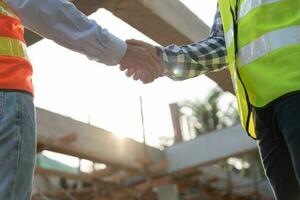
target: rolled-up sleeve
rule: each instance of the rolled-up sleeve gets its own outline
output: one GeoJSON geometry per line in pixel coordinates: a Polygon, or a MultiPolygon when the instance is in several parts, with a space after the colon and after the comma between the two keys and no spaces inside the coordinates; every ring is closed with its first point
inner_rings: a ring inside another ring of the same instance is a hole
{"type": "Polygon", "coordinates": [[[97,24],[94,20],[89,19],[71,3],[65,0],[4,0],[16,13],[20,18],[25,27],[41,35],[46,38],[50,39],[62,46],[85,55],[90,59],[109,65],[114,65],[119,64],[125,53],[127,46],[125,42],[97,24]]]}

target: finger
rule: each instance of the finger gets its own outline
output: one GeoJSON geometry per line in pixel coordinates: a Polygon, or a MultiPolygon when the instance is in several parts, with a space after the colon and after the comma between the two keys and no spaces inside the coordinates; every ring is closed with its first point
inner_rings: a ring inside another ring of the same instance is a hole
{"type": "Polygon", "coordinates": [[[132,39],[128,40],[126,40],[127,44],[138,46],[146,48],[148,52],[154,55],[156,55],[156,48],[152,45],[143,41],[132,39]]]}
{"type": "Polygon", "coordinates": [[[141,78],[142,72],[139,70],[138,70],[134,73],[133,78],[135,80],[139,80],[141,78]]]}
{"type": "Polygon", "coordinates": [[[152,45],[143,41],[131,39],[130,40],[126,40],[127,44],[138,46],[146,48],[151,54],[156,55],[156,48],[152,45]]]}
{"type": "MultiPolygon", "coordinates": [[[[136,60],[132,63],[130,63],[131,66],[142,71],[149,73],[152,80],[153,79],[158,78],[160,75],[159,71],[157,68],[157,62],[155,61],[156,57],[152,56],[152,54],[149,49],[143,46],[139,46],[133,45],[128,43],[128,49],[132,50],[134,55],[136,56],[136,60]]],[[[134,74],[130,71],[128,71],[127,74],[127,76],[131,76],[134,74]]],[[[127,67],[126,66],[126,61],[123,66],[127,67]]]]}
{"type": "Polygon", "coordinates": [[[142,72],[140,79],[143,83],[146,81],[146,73],[142,72]]]}
{"type": "Polygon", "coordinates": [[[147,73],[143,73],[141,76],[140,80],[145,84],[149,83],[153,81],[153,78],[151,74],[147,73]]]}
{"type": "Polygon", "coordinates": [[[154,79],[153,75],[152,77],[151,74],[147,73],[145,73],[145,78],[144,76],[143,83],[146,84],[147,84],[153,81],[154,79]]]}
{"type": "Polygon", "coordinates": [[[153,63],[153,66],[149,66],[152,68],[148,68],[151,70],[151,73],[155,73],[156,76],[155,77],[157,78],[163,75],[164,71],[164,64],[162,58],[159,57],[156,52],[156,48],[152,45],[148,43],[142,41],[131,39],[130,40],[126,40],[126,41],[128,44],[140,46],[146,48],[146,51],[152,55],[153,59],[151,62],[153,63]],[[155,69],[152,69],[153,68],[155,69]]]}
{"type": "Polygon", "coordinates": [[[157,72],[153,66],[153,60],[150,54],[144,49],[142,49],[141,55],[137,65],[139,69],[140,70],[145,73],[146,73],[149,78],[153,79],[157,76],[157,72]]]}
{"type": "Polygon", "coordinates": [[[149,44],[140,40],[130,39],[125,41],[127,42],[125,43],[128,43],[132,45],[142,46],[146,46],[149,44]]]}
{"type": "Polygon", "coordinates": [[[121,66],[119,67],[121,71],[127,70],[126,69],[123,65],[119,65],[121,66]]]}
{"type": "Polygon", "coordinates": [[[134,68],[129,68],[126,72],[126,76],[129,77],[130,77],[134,74],[135,70],[134,68]]]}
{"type": "Polygon", "coordinates": [[[154,79],[145,79],[147,80],[143,81],[144,84],[148,84],[154,81],[152,80],[154,79]]]}

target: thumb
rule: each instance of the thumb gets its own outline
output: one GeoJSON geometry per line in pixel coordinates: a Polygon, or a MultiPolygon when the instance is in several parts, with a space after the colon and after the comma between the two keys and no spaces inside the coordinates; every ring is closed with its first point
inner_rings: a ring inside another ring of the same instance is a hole
{"type": "Polygon", "coordinates": [[[128,39],[130,40],[126,40],[127,43],[132,45],[141,46],[146,47],[144,46],[149,47],[154,47],[148,43],[147,43],[143,41],[132,39],[128,39]]]}

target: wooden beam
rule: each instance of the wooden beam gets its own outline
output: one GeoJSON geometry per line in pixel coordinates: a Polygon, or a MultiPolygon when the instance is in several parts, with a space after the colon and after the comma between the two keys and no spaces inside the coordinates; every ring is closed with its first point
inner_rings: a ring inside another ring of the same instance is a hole
{"type": "MultiPolygon", "coordinates": [[[[100,8],[105,8],[121,19],[142,32],[154,40],[163,45],[166,45],[172,43],[181,44],[185,44],[202,39],[208,35],[209,27],[201,20],[180,2],[176,0],[154,0],[150,1],[146,0],[128,0],[118,1],[116,0],[112,1],[82,0],[74,0],[72,3],[81,11],[85,14],[88,15],[92,14],[100,8]]],[[[27,41],[31,43],[33,42],[27,41]]]]}
{"type": "MultiPolygon", "coordinates": [[[[183,173],[183,172],[178,173],[172,176],[170,175],[166,175],[158,178],[154,178],[151,183],[146,180],[143,182],[133,185],[129,186],[128,189],[131,187],[135,192],[142,192],[146,190],[151,187],[157,188],[165,185],[174,184],[180,184],[182,176],[186,179],[189,177],[194,177],[198,176],[199,181],[203,184],[207,184],[216,189],[223,191],[227,190],[228,185],[228,174],[224,171],[213,166],[206,166],[199,169],[187,170],[183,173]]],[[[47,176],[51,176],[60,177],[68,179],[82,181],[87,183],[94,184],[100,182],[104,185],[111,186],[119,181],[121,181],[128,177],[129,174],[123,171],[120,175],[120,173],[113,177],[118,179],[95,177],[94,174],[87,174],[83,173],[79,174],[75,174],[43,168],[36,166],[35,171],[37,175],[47,176]]],[[[232,173],[230,176],[232,193],[236,195],[244,196],[248,196],[254,193],[253,180],[244,177],[240,177],[239,175],[232,173]],[[240,188],[239,187],[245,185],[245,186],[240,188]]],[[[259,186],[260,196],[264,199],[271,199],[272,193],[268,188],[268,185],[260,184],[259,186]]],[[[128,195],[128,190],[122,187],[121,190],[115,191],[114,195],[118,194],[123,196],[126,190],[128,195]]]]}
{"type": "Polygon", "coordinates": [[[68,179],[81,181],[89,183],[92,183],[92,177],[87,174],[82,174],[84,173],[79,174],[75,174],[59,171],[48,169],[43,168],[38,166],[36,166],[35,169],[35,174],[47,176],[54,176],[68,179]]]}
{"type": "Polygon", "coordinates": [[[86,15],[90,15],[95,12],[100,8],[104,8],[107,7],[113,3],[116,3],[121,1],[115,0],[101,0],[103,1],[95,0],[75,0],[71,2],[82,12],[86,15]]]}
{"type": "Polygon", "coordinates": [[[107,199],[116,200],[126,199],[133,196],[138,196],[137,194],[144,191],[139,191],[129,186],[127,186],[99,179],[95,179],[88,174],[77,174],[79,175],[53,170],[45,169],[40,167],[36,167],[36,171],[35,172],[37,175],[55,177],[60,177],[73,180],[82,181],[88,183],[92,185],[91,187],[87,187],[74,189],[69,188],[67,191],[63,189],[58,190],[54,191],[42,190],[37,194],[33,195],[33,199],[39,199],[39,194],[43,193],[43,196],[51,197],[55,197],[58,199],[63,199],[66,195],[70,194],[78,199],[94,199],[109,200],[107,199]]]}
{"type": "Polygon", "coordinates": [[[107,167],[105,169],[93,171],[94,172],[90,173],[90,176],[93,177],[100,178],[104,176],[108,176],[114,174],[115,172],[115,170],[111,169],[113,168],[107,167]]]}
{"type": "Polygon", "coordinates": [[[178,171],[185,170],[189,168],[201,166],[211,164],[224,159],[234,156],[243,154],[257,150],[256,142],[249,137],[242,128],[240,124],[231,128],[223,129],[215,132],[198,137],[196,139],[178,144],[169,147],[165,150],[167,158],[170,164],[167,170],[170,173],[178,173],[178,171]]]}
{"type": "Polygon", "coordinates": [[[105,181],[117,183],[121,183],[120,182],[129,178],[132,176],[136,175],[136,173],[126,171],[122,170],[120,170],[120,171],[108,176],[103,177],[102,180],[105,181]]]}
{"type": "MultiPolygon", "coordinates": [[[[126,170],[143,171],[143,164],[139,162],[144,158],[144,145],[133,140],[129,139],[122,139],[103,129],[90,125],[41,109],[37,109],[37,120],[38,140],[38,144],[45,149],[90,160],[95,162],[108,164],[110,166],[120,168],[126,170]],[[60,138],[69,133],[76,133],[77,139],[72,142],[67,144],[60,140],[60,138]]],[[[165,160],[165,156],[163,152],[157,149],[151,147],[147,147],[151,161],[155,164],[159,163],[165,160]]]]}
{"type": "MultiPolygon", "coordinates": [[[[106,1],[90,0],[74,0],[73,2],[77,7],[80,10],[87,15],[91,14],[99,8],[105,8],[110,11],[116,16],[120,18],[155,41],[164,46],[174,43],[175,44],[187,44],[201,40],[208,36],[209,28],[203,21],[193,14],[190,10],[177,0],[125,0],[121,1],[115,0],[111,1],[105,0],[106,1]]],[[[221,87],[225,90],[234,93],[228,70],[223,70],[218,72],[207,74],[207,76],[216,82],[221,87]]],[[[30,33],[26,32],[27,43],[32,44],[42,38],[30,33]]]]}
{"type": "MultiPolygon", "coordinates": [[[[207,37],[209,32],[209,27],[183,4],[177,0],[125,0],[123,1],[111,1],[105,5],[105,8],[109,10],[115,15],[152,39],[164,46],[171,44],[176,44],[181,45],[199,41],[207,37]]],[[[234,91],[228,69],[216,72],[207,74],[207,76],[216,82],[221,87],[225,90],[234,93],[234,91]]]]}
{"type": "Polygon", "coordinates": [[[32,199],[35,200],[35,199],[40,200],[41,193],[44,200],[45,196],[46,197],[58,199],[68,199],[72,197],[77,200],[88,200],[92,199],[103,200],[119,200],[128,199],[132,197],[138,196],[137,191],[132,189],[132,188],[118,184],[110,183],[103,181],[99,181],[97,182],[93,182],[93,186],[89,187],[79,188],[75,188],[77,189],[70,188],[67,190],[62,189],[55,191],[41,191],[38,193],[33,195],[32,199]]]}
{"type": "MultiPolygon", "coordinates": [[[[211,186],[222,191],[226,191],[229,187],[228,185],[229,183],[232,191],[230,191],[236,195],[243,196],[247,197],[253,195],[255,192],[255,180],[254,180],[250,177],[244,177],[237,174],[232,171],[228,172],[217,167],[213,166],[205,166],[198,169],[202,172],[199,177],[199,181],[202,183],[208,183],[210,182],[210,186],[211,186]]],[[[259,192],[261,199],[272,199],[273,194],[272,193],[268,185],[262,184],[258,184],[259,192]]],[[[268,182],[266,178],[264,182],[268,182]]]]}
{"type": "Polygon", "coordinates": [[[198,41],[208,36],[209,28],[205,23],[180,2],[177,0],[125,0],[123,1],[110,1],[105,8],[111,11],[116,16],[142,32],[154,40],[163,45],[167,45],[171,43],[182,44],[186,44],[191,42],[198,41]]]}

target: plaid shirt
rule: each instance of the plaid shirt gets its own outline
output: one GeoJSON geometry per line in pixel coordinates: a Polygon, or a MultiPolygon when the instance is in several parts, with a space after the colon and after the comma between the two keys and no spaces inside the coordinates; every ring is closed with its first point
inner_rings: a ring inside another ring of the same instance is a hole
{"type": "Polygon", "coordinates": [[[178,46],[174,44],[166,47],[157,47],[159,53],[166,65],[165,75],[175,80],[182,80],[195,77],[201,74],[207,73],[207,72],[220,70],[227,67],[226,53],[226,49],[223,28],[221,20],[220,11],[218,10],[215,16],[214,23],[210,31],[210,35],[207,39],[194,43],[188,45],[178,46]]]}

